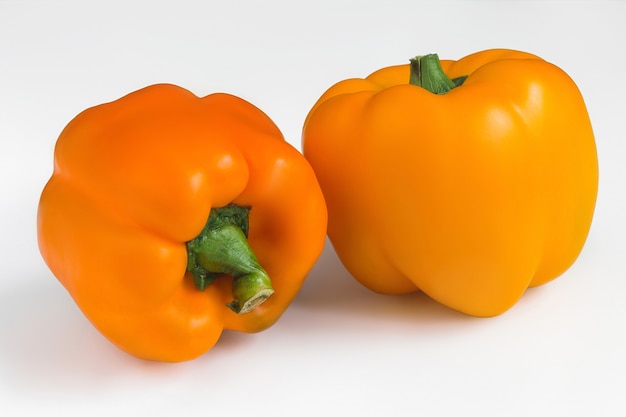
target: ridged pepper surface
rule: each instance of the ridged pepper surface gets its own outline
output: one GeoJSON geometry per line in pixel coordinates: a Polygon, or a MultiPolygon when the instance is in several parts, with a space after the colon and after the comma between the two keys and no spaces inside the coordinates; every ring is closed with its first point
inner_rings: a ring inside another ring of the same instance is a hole
{"type": "Polygon", "coordinates": [[[409,64],[384,68],[363,79],[354,78],[338,82],[323,94],[309,113],[303,129],[303,151],[316,172],[326,198],[329,214],[328,235],[343,264],[357,280],[374,291],[386,294],[404,294],[419,290],[449,307],[476,316],[494,316],[512,307],[529,286],[541,285],[563,274],[577,258],[590,230],[598,188],[598,164],[592,127],[581,93],[570,77],[555,65],[529,53],[501,49],[478,52],[456,61],[440,60],[435,54],[418,57],[409,64]]]}
{"type": "Polygon", "coordinates": [[[141,358],[165,361],[180,361],[195,358],[213,347],[224,329],[255,333],[272,325],[290,304],[322,250],[325,240],[327,215],[323,196],[310,165],[297,150],[287,143],[276,126],[264,113],[248,102],[229,94],[214,94],[200,98],[178,86],[163,84],[146,87],[115,101],[85,110],[69,123],[56,142],[53,173],[41,196],[38,214],[38,235],[40,250],[49,267],[97,329],[121,349],[141,358]]]}

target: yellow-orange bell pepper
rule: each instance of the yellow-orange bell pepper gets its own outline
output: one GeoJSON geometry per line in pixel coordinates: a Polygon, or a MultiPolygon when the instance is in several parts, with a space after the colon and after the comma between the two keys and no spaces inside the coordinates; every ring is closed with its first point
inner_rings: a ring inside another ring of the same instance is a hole
{"type": "Polygon", "coordinates": [[[213,347],[224,329],[251,332],[261,331],[274,323],[292,301],[322,250],[326,235],[326,206],[314,173],[303,155],[285,141],[275,124],[254,105],[228,94],[214,94],[201,98],[179,87],[164,84],[145,87],[118,100],[85,110],[67,125],[56,143],[53,175],[42,192],[38,214],[38,237],[40,250],[49,267],[97,329],[121,349],[141,358],[165,361],[180,361],[195,358],[213,347]]]}
{"type": "Polygon", "coordinates": [[[562,274],[578,257],[589,231],[596,200],[598,181],[597,156],[592,128],[582,96],[572,79],[559,68],[531,54],[510,50],[486,50],[455,61],[439,61],[435,54],[416,58],[409,64],[384,68],[363,79],[346,79],[329,88],[311,109],[303,129],[303,151],[316,172],[326,198],[329,214],[328,235],[343,264],[356,279],[374,291],[387,294],[401,294],[419,290],[445,305],[474,316],[493,316],[508,310],[529,287],[542,284],[562,274]]]}

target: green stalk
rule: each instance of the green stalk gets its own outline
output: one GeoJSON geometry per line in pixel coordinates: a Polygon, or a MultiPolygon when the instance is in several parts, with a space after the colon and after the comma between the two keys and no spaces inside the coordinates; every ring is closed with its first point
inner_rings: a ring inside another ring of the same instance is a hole
{"type": "Polygon", "coordinates": [[[233,301],[227,306],[240,315],[253,310],[268,299],[274,293],[268,273],[262,268],[247,241],[249,208],[231,204],[224,207],[212,209],[207,222],[201,233],[195,238],[187,243],[188,262],[187,269],[192,274],[196,287],[202,291],[217,278],[223,275],[229,275],[233,277],[233,301]]]}
{"type": "Polygon", "coordinates": [[[451,80],[444,72],[437,54],[428,54],[410,59],[410,78],[409,83],[423,88],[432,93],[441,95],[445,94],[454,88],[463,84],[467,76],[462,76],[451,80]]]}

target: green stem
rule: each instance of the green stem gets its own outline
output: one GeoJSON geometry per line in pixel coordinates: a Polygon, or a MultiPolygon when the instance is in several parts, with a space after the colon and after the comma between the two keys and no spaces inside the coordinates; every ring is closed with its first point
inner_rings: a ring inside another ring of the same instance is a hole
{"type": "Polygon", "coordinates": [[[196,286],[199,290],[203,290],[217,278],[225,274],[233,277],[233,301],[227,305],[235,312],[241,314],[249,312],[253,310],[265,301],[274,293],[269,276],[259,263],[254,253],[247,242],[249,208],[231,204],[224,207],[212,209],[205,227],[197,237],[187,243],[188,262],[187,269],[191,272],[196,286]]]}
{"type": "Polygon", "coordinates": [[[468,76],[459,77],[451,80],[444,72],[437,54],[428,54],[410,59],[410,84],[421,87],[434,94],[445,94],[454,88],[460,86],[468,76]]]}

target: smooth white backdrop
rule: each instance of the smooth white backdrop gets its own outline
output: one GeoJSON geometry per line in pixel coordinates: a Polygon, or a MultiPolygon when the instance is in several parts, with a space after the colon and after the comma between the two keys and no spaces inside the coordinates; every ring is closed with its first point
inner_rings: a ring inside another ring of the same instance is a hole
{"type": "Polygon", "coordinates": [[[156,1],[0,0],[0,416],[146,416],[245,415],[300,416],[320,415],[405,416],[626,416],[626,295],[625,102],[626,1],[358,1],[354,0],[156,1]],[[352,281],[329,245],[292,306],[272,329],[253,335],[226,332],[216,347],[195,361],[178,364],[151,363],[132,358],[109,344],[85,319],[43,263],[37,249],[35,217],[39,194],[51,172],[53,146],[60,131],[79,111],[156,82],[176,83],[202,96],[219,90],[236,94],[260,107],[277,123],[290,143],[299,148],[302,123],[310,107],[326,88],[343,78],[364,76],[381,67],[403,63],[415,55],[434,52],[449,60],[495,46],[530,51],[563,68],[577,83],[586,101],[596,135],[600,164],[600,191],[593,227],[583,252],[574,266],[556,281],[527,292],[515,308],[490,320],[470,318],[439,305],[420,294],[395,298],[373,294],[352,281]]]}

